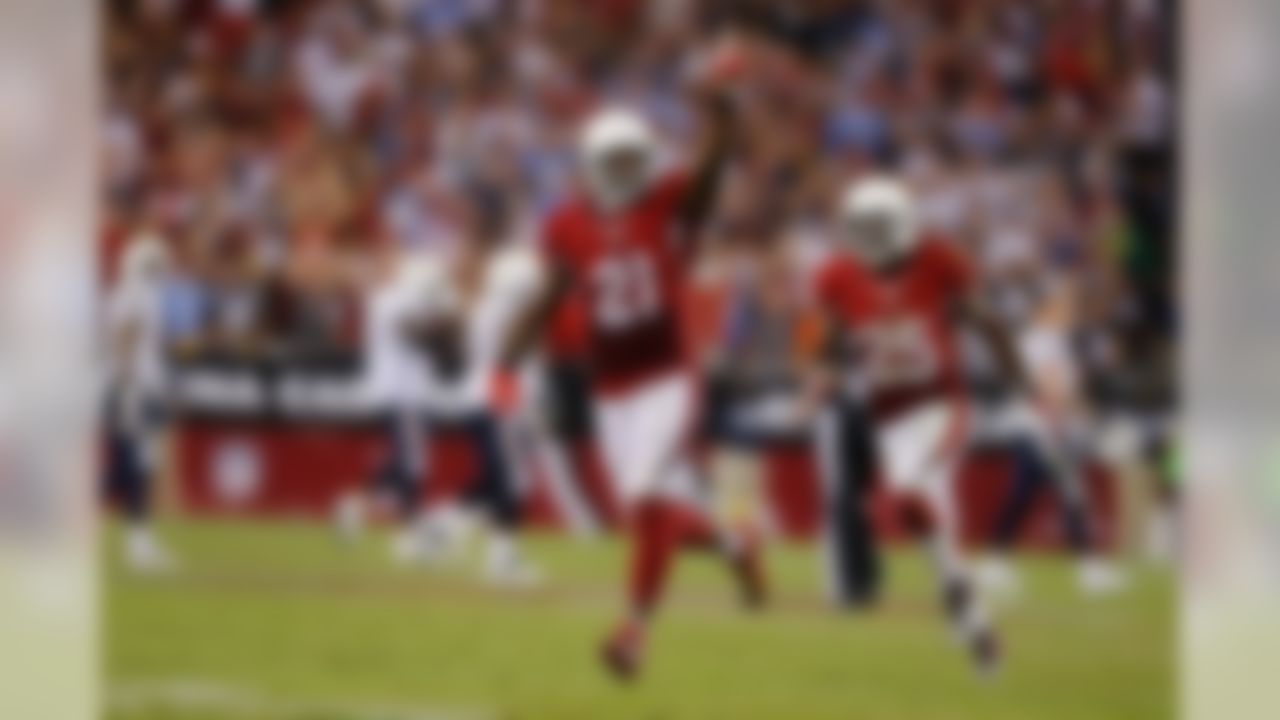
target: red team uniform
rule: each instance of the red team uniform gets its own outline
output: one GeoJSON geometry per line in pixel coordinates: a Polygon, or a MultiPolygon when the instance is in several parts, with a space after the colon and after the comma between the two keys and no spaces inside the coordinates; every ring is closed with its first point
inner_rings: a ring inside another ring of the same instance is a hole
{"type": "Polygon", "coordinates": [[[543,243],[550,265],[569,277],[569,291],[585,310],[587,325],[586,358],[594,390],[597,436],[608,470],[626,510],[632,537],[629,571],[629,616],[603,647],[603,658],[613,671],[626,677],[636,671],[646,621],[660,598],[675,551],[684,546],[717,547],[727,552],[748,604],[759,603],[763,584],[754,543],[729,537],[714,526],[704,508],[698,470],[692,452],[698,402],[697,384],[686,359],[681,311],[691,261],[691,240],[680,227],[679,215],[687,184],[683,177],[675,174],[657,182],[626,208],[605,216],[584,200],[571,202],[549,220],[543,243]]]}
{"type": "Polygon", "coordinates": [[[961,449],[966,418],[962,401],[963,376],[956,315],[957,306],[970,292],[974,284],[973,272],[964,257],[948,241],[926,237],[900,267],[889,273],[877,273],[843,253],[821,268],[816,287],[822,304],[851,335],[860,380],[876,422],[878,449],[884,476],[897,490],[936,491],[950,473],[961,449]]]}
{"type": "Polygon", "coordinates": [[[939,575],[945,612],[955,632],[965,641],[980,672],[989,673],[999,665],[998,642],[982,604],[972,589],[957,541],[952,492],[956,470],[966,443],[967,412],[959,331],[962,307],[977,282],[965,258],[947,241],[925,236],[894,266],[876,270],[843,252],[821,269],[817,284],[820,301],[853,342],[855,387],[861,386],[871,411],[879,472],[896,496],[901,519],[925,546],[939,575]]]}
{"type": "Polygon", "coordinates": [[[549,264],[568,274],[571,291],[585,308],[587,329],[586,358],[597,402],[596,413],[604,456],[624,502],[653,493],[685,501],[694,490],[687,452],[695,422],[696,386],[686,362],[683,326],[680,313],[691,258],[689,243],[678,227],[677,214],[687,185],[682,175],[671,175],[659,181],[625,210],[605,216],[584,200],[570,203],[548,220],[544,241],[549,264]]]}

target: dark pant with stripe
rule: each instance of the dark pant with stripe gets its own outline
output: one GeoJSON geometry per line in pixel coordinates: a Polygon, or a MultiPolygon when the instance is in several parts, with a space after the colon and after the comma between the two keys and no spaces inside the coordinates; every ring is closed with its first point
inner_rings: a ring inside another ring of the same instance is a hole
{"type": "Polygon", "coordinates": [[[1067,486],[1069,482],[1082,483],[1081,477],[1069,478],[1062,475],[1069,470],[1054,466],[1043,448],[1031,438],[1024,437],[1016,439],[1009,447],[1012,463],[1012,485],[998,515],[991,540],[992,546],[999,550],[1007,550],[1013,546],[1020,532],[1034,509],[1036,499],[1047,485],[1059,491],[1060,517],[1064,537],[1073,551],[1079,554],[1090,552],[1092,545],[1083,489],[1067,486]]]}
{"type": "Polygon", "coordinates": [[[458,427],[471,444],[475,457],[475,475],[462,500],[468,504],[484,509],[499,528],[514,529],[520,523],[520,495],[505,427],[497,417],[487,412],[461,421],[458,427]]]}
{"type": "Polygon", "coordinates": [[[385,440],[385,456],[372,476],[370,484],[375,491],[384,491],[390,494],[396,503],[397,512],[401,519],[407,521],[418,511],[424,493],[425,473],[423,462],[425,431],[421,418],[415,417],[412,411],[393,411],[383,414],[378,421],[380,430],[385,440]]]}
{"type": "Polygon", "coordinates": [[[126,517],[134,521],[144,521],[149,517],[151,501],[151,471],[146,460],[142,441],[133,434],[117,428],[108,428],[106,442],[106,491],[109,498],[119,503],[126,517]]]}
{"type": "Polygon", "coordinates": [[[150,515],[153,478],[155,470],[147,445],[162,428],[166,419],[163,407],[157,402],[142,401],[134,413],[125,412],[125,400],[114,394],[108,399],[105,410],[105,427],[104,490],[108,499],[119,503],[124,514],[132,521],[146,521],[150,515]],[[125,420],[126,415],[133,418],[131,422],[125,420]]]}
{"type": "Polygon", "coordinates": [[[379,420],[386,442],[386,456],[370,480],[374,490],[385,490],[393,495],[401,518],[407,520],[419,510],[425,494],[428,471],[423,462],[424,445],[429,444],[431,433],[445,431],[460,433],[471,446],[474,456],[474,474],[462,498],[463,503],[483,509],[500,527],[514,527],[519,522],[519,502],[512,465],[503,428],[499,420],[490,414],[482,413],[460,419],[429,419],[406,413],[390,413],[379,420]]]}

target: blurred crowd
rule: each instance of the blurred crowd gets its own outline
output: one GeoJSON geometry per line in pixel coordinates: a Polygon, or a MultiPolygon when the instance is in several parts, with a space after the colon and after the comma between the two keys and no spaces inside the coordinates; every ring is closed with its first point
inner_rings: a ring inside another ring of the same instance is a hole
{"type": "Polygon", "coordinates": [[[1161,0],[569,0],[135,0],[110,2],[104,29],[102,240],[108,267],[116,249],[140,232],[158,233],[170,246],[178,271],[166,290],[166,329],[182,354],[262,358],[352,352],[357,348],[361,292],[406,248],[467,243],[480,219],[499,217],[516,242],[531,241],[548,210],[573,189],[573,141],[579,118],[604,101],[624,102],[644,109],[669,141],[673,159],[697,134],[686,91],[691,68],[716,34],[735,31],[759,45],[759,77],[738,98],[743,147],[711,228],[704,276],[728,308],[703,328],[711,364],[751,355],[722,352],[761,335],[769,317],[804,311],[804,268],[825,251],[831,202],[848,177],[880,166],[900,169],[917,189],[927,224],[968,250],[994,300],[1014,325],[1038,321],[1047,306],[1069,328],[1090,378],[1116,396],[1169,399],[1175,332],[1175,78],[1172,3],[1161,0]]]}

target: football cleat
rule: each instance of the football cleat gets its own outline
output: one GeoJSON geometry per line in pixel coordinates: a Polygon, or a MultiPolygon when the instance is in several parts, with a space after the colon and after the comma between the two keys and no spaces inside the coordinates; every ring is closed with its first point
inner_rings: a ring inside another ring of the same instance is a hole
{"type": "Polygon", "coordinates": [[[635,622],[627,622],[615,630],[608,638],[601,649],[601,661],[610,674],[620,681],[630,681],[639,673],[641,661],[642,633],[640,628],[635,622]]]}
{"type": "Polygon", "coordinates": [[[124,557],[126,565],[134,572],[142,574],[160,574],[170,572],[176,569],[177,563],[173,557],[146,527],[135,527],[128,531],[124,545],[124,557]]]}
{"type": "Polygon", "coordinates": [[[543,577],[539,569],[525,558],[513,547],[503,547],[504,543],[492,543],[487,554],[484,574],[487,582],[496,587],[512,589],[532,588],[541,584],[543,577]]]}
{"type": "Polygon", "coordinates": [[[336,534],[340,541],[346,543],[354,543],[364,534],[366,519],[365,499],[357,492],[351,492],[344,495],[335,503],[333,511],[333,523],[336,534]]]}
{"type": "Polygon", "coordinates": [[[1001,665],[1002,655],[998,636],[992,628],[984,627],[973,634],[969,642],[969,652],[976,671],[981,678],[989,679],[998,674],[1001,665]]]}

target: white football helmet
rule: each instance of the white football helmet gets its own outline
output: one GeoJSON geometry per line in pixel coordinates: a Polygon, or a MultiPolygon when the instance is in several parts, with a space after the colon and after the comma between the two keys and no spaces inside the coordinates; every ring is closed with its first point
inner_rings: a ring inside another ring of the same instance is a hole
{"type": "Polygon", "coordinates": [[[627,109],[614,107],[598,111],[587,120],[581,129],[578,149],[580,168],[586,189],[593,201],[606,210],[614,211],[637,199],[649,186],[656,172],[658,142],[648,123],[640,114],[627,109]]]}
{"type": "Polygon", "coordinates": [[[914,200],[910,191],[901,181],[889,176],[878,175],[856,180],[847,186],[841,197],[837,212],[841,238],[847,248],[874,268],[886,267],[908,256],[915,248],[919,240],[918,216],[914,200]]]}

